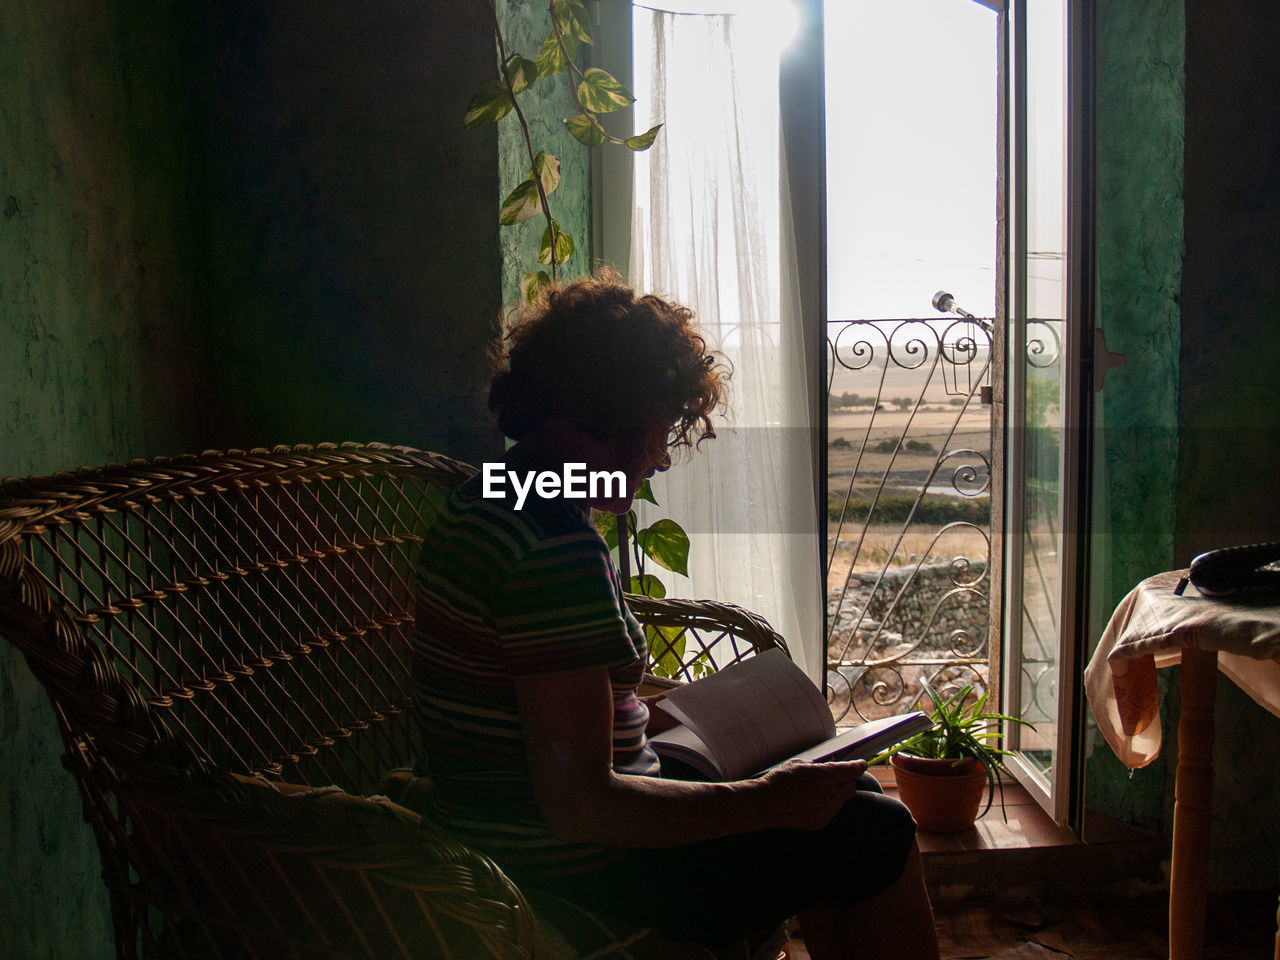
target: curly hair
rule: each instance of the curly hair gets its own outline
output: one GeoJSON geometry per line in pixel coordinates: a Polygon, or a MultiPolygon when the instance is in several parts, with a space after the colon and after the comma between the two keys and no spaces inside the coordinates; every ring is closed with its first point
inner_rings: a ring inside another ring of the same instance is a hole
{"type": "Polygon", "coordinates": [[[669,425],[668,447],[687,448],[715,435],[710,415],[723,405],[729,371],[694,328],[692,310],[655,295],[639,295],[610,271],[548,288],[536,301],[517,311],[507,335],[498,341],[491,352],[494,370],[488,404],[504,434],[516,441],[550,420],[563,420],[601,439],[669,425]]]}

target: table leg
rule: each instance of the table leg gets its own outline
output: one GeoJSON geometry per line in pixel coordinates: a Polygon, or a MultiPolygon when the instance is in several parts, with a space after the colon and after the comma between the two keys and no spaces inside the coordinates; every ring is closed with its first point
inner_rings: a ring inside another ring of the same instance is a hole
{"type": "Polygon", "coordinates": [[[1176,777],[1170,900],[1169,935],[1171,960],[1202,960],[1207,903],[1212,785],[1213,713],[1217,679],[1217,652],[1184,647],[1181,658],[1181,708],[1178,731],[1179,753],[1176,777]]]}

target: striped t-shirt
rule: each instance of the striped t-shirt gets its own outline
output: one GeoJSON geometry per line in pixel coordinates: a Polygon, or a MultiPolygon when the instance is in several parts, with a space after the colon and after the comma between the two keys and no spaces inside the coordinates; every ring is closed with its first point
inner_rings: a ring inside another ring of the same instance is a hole
{"type": "Polygon", "coordinates": [[[559,842],[539,811],[528,770],[513,678],[607,666],[613,687],[613,770],[624,774],[658,775],[659,763],[644,734],[649,709],[635,697],[647,653],[643,631],[624,603],[620,583],[607,548],[581,507],[572,501],[528,498],[518,512],[510,500],[483,499],[479,476],[456,489],[426,534],[417,570],[413,669],[416,705],[425,736],[425,754],[418,770],[434,784],[427,819],[492,856],[499,864],[527,876],[571,873],[611,860],[618,852],[600,846],[559,842]]]}

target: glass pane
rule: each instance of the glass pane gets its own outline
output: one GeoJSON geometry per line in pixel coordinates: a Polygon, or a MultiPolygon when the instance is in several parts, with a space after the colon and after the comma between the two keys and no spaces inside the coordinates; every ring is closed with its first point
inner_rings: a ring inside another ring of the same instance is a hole
{"type": "Polygon", "coordinates": [[[1061,603],[1060,568],[1061,465],[1063,438],[1063,326],[1066,313],[1066,131],[1067,127],[1066,0],[1028,0],[1025,9],[1026,45],[1026,169],[1025,173],[1026,249],[1021,266],[1025,312],[1016,343],[1020,345],[1024,404],[1016,421],[1022,426],[1021,510],[1021,598],[1019,650],[1014,658],[1019,674],[1012,678],[1016,713],[1035,724],[1035,732],[1018,729],[1013,740],[1031,766],[1051,780],[1057,740],[1057,688],[1061,603]]]}

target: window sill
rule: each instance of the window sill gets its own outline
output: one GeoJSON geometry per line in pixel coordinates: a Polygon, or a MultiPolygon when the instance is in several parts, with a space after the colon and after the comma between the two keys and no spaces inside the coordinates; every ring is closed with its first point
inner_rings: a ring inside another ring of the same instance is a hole
{"type": "MultiPolygon", "coordinates": [[[[1085,841],[1068,829],[1055,824],[1020,784],[1005,784],[1004,799],[1007,821],[1001,815],[998,799],[989,812],[968,830],[947,834],[919,831],[918,838],[930,891],[936,902],[976,897],[1008,900],[1047,896],[1072,897],[1102,895],[1132,896],[1165,886],[1162,862],[1168,855],[1165,843],[1135,828],[1099,814],[1088,814],[1085,841]]],[[[874,767],[872,771],[889,796],[896,796],[892,768],[874,767]]]]}
{"type": "MultiPolygon", "coordinates": [[[[1021,785],[1006,783],[1003,790],[1007,823],[1001,815],[999,793],[988,812],[969,829],[956,833],[936,833],[921,831],[918,835],[921,851],[924,855],[965,851],[1016,849],[1078,845],[1082,842],[1071,830],[1056,825],[1021,785]]],[[[877,767],[870,769],[889,796],[898,796],[892,768],[877,767]]]]}

